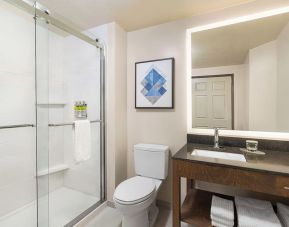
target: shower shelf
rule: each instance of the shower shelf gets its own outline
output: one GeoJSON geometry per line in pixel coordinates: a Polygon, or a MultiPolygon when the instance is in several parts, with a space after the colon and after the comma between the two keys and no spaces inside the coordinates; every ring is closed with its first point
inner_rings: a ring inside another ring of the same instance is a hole
{"type": "Polygon", "coordinates": [[[60,102],[51,102],[49,103],[37,103],[38,106],[51,106],[56,105],[60,106],[64,106],[68,103],[60,102]]]}
{"type": "Polygon", "coordinates": [[[61,164],[53,166],[48,169],[45,169],[38,172],[37,176],[39,177],[55,173],[67,170],[69,169],[69,166],[65,164],[61,164]]]}

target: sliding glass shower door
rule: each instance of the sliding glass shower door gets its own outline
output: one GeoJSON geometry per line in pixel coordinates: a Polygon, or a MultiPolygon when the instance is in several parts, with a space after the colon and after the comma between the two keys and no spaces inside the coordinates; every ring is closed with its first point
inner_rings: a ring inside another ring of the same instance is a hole
{"type": "Polygon", "coordinates": [[[32,4],[19,0],[0,0],[0,28],[3,33],[0,38],[0,86],[3,85],[0,92],[2,103],[10,103],[5,110],[0,110],[0,181],[0,198],[7,203],[0,207],[0,227],[54,227],[71,226],[80,220],[105,200],[104,132],[104,50],[101,44],[50,16],[36,3],[32,4]],[[2,145],[1,141],[5,141],[6,146],[2,145]],[[17,40],[12,36],[17,35],[17,40]]]}
{"type": "Polygon", "coordinates": [[[49,226],[53,227],[72,226],[98,205],[104,199],[102,195],[103,163],[103,91],[102,62],[101,49],[84,40],[69,33],[69,29],[56,21],[51,21],[49,15],[36,13],[36,76],[37,148],[38,190],[38,222],[40,226],[49,226]]]}
{"type": "Polygon", "coordinates": [[[34,55],[35,51],[34,32],[35,29],[33,15],[4,1],[0,0],[0,101],[1,105],[0,112],[0,227],[16,227],[25,226],[34,227],[37,225],[36,186],[36,178],[35,171],[36,155],[35,108],[35,73],[34,66],[35,60],[34,55]]]}

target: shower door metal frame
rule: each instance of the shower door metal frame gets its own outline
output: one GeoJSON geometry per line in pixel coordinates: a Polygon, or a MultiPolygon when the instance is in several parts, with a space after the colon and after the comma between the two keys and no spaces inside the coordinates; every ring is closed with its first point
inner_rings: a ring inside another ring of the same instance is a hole
{"type": "MultiPolygon", "coordinates": [[[[31,14],[36,21],[38,17],[39,18],[45,19],[48,23],[88,43],[94,46],[100,50],[100,119],[96,121],[100,122],[100,200],[95,204],[90,207],[82,213],[73,219],[73,220],[64,226],[67,227],[73,226],[79,222],[103,203],[107,200],[107,188],[106,184],[107,180],[106,169],[106,149],[105,112],[105,91],[106,59],[106,49],[105,44],[98,39],[94,39],[80,32],[78,28],[76,28],[67,25],[61,21],[40,10],[35,7],[35,4],[31,5],[21,0],[3,0],[31,14]]],[[[37,221],[37,227],[38,225],[38,219],[37,221]]],[[[35,3],[38,1],[34,1],[35,3]]]]}

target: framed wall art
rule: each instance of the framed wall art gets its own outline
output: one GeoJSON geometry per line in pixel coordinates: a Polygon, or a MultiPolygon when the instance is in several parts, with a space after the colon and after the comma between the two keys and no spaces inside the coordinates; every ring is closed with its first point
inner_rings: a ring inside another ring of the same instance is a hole
{"type": "Polygon", "coordinates": [[[167,58],[163,59],[139,62],[135,63],[135,109],[174,109],[174,58],[167,58]]]}

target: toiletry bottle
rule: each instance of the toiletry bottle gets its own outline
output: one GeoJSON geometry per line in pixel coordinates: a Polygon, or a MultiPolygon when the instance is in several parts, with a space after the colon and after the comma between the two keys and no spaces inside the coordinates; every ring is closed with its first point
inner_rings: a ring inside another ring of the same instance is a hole
{"type": "Polygon", "coordinates": [[[78,103],[78,118],[81,118],[82,116],[82,115],[81,108],[82,110],[81,105],[82,105],[80,100],[78,103]]]}
{"type": "Polygon", "coordinates": [[[74,116],[76,119],[77,115],[77,102],[75,100],[74,105],[74,116]]]}
{"type": "Polygon", "coordinates": [[[80,117],[79,116],[79,101],[77,101],[76,104],[76,118],[80,117]]]}
{"type": "Polygon", "coordinates": [[[87,105],[85,101],[84,103],[84,115],[86,119],[87,117],[87,105]]]}
{"type": "Polygon", "coordinates": [[[74,106],[75,114],[75,118],[78,118],[79,114],[79,102],[77,101],[75,101],[75,108],[74,106]]]}
{"type": "Polygon", "coordinates": [[[82,101],[81,104],[81,118],[84,118],[85,117],[84,112],[84,101],[82,101]]]}

